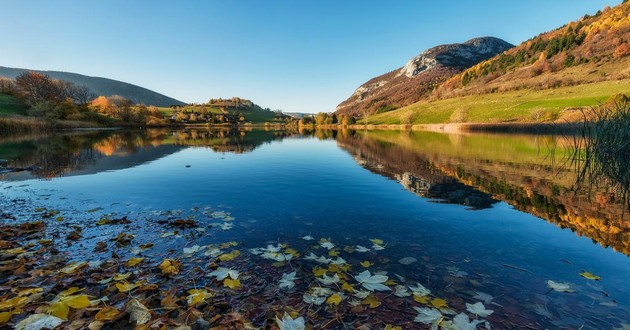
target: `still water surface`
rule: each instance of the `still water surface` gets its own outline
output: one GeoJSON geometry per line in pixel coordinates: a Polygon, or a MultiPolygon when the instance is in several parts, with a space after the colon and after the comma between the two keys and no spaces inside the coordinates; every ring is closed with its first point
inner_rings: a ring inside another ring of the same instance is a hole
{"type": "MultiPolygon", "coordinates": [[[[320,238],[334,243],[344,261],[352,267],[346,272],[354,276],[368,268],[372,273],[385,272],[392,281],[388,286],[421,284],[431,290],[431,298],[445,299],[449,307],[441,307],[447,321],[460,312],[474,318],[464,304],[481,302],[494,313],[484,318],[496,328],[555,328],[610,329],[630,324],[630,293],[629,224],[619,203],[606,190],[588,198],[570,191],[574,174],[561,166],[565,148],[559,138],[545,136],[459,135],[419,132],[320,132],[307,134],[268,131],[147,131],[143,132],[91,132],[19,139],[6,138],[0,144],[0,158],[9,158],[13,167],[40,166],[36,171],[5,174],[1,177],[2,207],[27,219],[33,207],[59,209],[66,217],[88,222],[107,214],[124,214],[142,224],[140,238],[161,242],[150,252],[156,255],[177,255],[185,247],[235,241],[242,243],[241,272],[261,279],[261,283],[275,285],[282,274],[297,270],[296,288],[273,298],[304,312],[303,296],[316,281],[311,270],[320,264],[302,258],[310,253],[326,256],[329,251],[321,246],[320,238]],[[153,222],[171,216],[215,223],[205,210],[222,210],[234,217],[228,230],[213,229],[193,240],[184,238],[168,240],[157,238],[164,230],[153,222]],[[277,243],[286,244],[300,253],[300,257],[277,267],[260,265],[274,263],[247,251],[277,243]],[[569,284],[574,293],[552,291],[548,285],[549,280],[569,284]],[[602,277],[598,282],[579,276],[584,270],[602,277]],[[371,249],[367,252],[356,252],[357,245],[371,249]],[[372,238],[383,241],[375,250],[372,238]],[[374,264],[366,268],[359,263],[366,261],[374,264]]],[[[412,307],[434,307],[412,298],[388,294],[376,296],[383,304],[366,312],[352,309],[359,299],[346,292],[340,307],[349,326],[359,318],[380,328],[389,323],[407,328],[427,326],[413,321],[417,313],[412,307]]],[[[98,240],[115,235],[115,231],[94,229],[74,248],[91,249],[98,240]]],[[[307,323],[317,326],[341,327],[340,323],[324,323],[333,313],[325,308],[306,317],[307,323]]],[[[76,261],[86,256],[74,254],[76,261]]]]}

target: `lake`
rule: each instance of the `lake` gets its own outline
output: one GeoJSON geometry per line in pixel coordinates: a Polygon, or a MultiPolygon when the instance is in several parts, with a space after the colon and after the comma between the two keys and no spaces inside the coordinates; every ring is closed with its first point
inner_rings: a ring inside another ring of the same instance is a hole
{"type": "MultiPolygon", "coordinates": [[[[429,132],[389,131],[330,131],[300,132],[255,130],[214,130],[78,131],[52,135],[0,138],[0,158],[9,159],[8,167],[33,169],[0,175],[0,224],[11,225],[41,220],[46,224],[41,239],[53,241],[58,266],[88,262],[79,272],[66,273],[59,283],[28,281],[49,291],[51,297],[70,286],[87,287],[86,292],[98,297],[108,295],[112,305],[121,310],[131,294],[152,309],[154,321],[167,296],[180,301],[167,318],[186,324],[191,317],[185,306],[195,306],[204,319],[222,325],[238,321],[266,328],[286,312],[291,318],[303,317],[313,328],[421,328],[439,324],[443,328],[508,328],[627,329],[630,325],[630,222],[622,200],[606,187],[575,191],[575,168],[567,165],[568,140],[555,136],[467,134],[451,135],[429,132]],[[113,283],[97,283],[82,278],[106,279],[119,273],[132,273],[125,283],[141,283],[127,294],[117,293],[113,283]],[[198,305],[185,302],[191,288],[213,293],[198,305]],[[168,277],[160,266],[165,258],[182,263],[177,273],[168,277]],[[137,267],[122,264],[131,258],[144,258],[137,267]],[[238,272],[221,278],[216,269],[238,272]],[[141,289],[146,284],[155,284],[154,291],[141,289]]],[[[6,299],[10,297],[6,287],[17,279],[8,277],[0,282],[6,299]]],[[[93,319],[93,315],[71,312],[71,318],[93,319]]]]}

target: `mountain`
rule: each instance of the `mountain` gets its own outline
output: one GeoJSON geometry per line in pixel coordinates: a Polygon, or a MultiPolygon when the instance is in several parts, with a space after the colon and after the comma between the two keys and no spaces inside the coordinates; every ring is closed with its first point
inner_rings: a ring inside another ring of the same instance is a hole
{"type": "Polygon", "coordinates": [[[438,85],[454,75],[480,62],[488,59],[513,47],[514,46],[500,39],[492,37],[484,37],[472,39],[461,44],[450,44],[437,46],[429,49],[408,61],[403,67],[374,78],[365,83],[355,90],[352,96],[337,106],[337,113],[348,115],[361,115],[378,113],[392,110],[416,102],[433,91],[438,85]]]}
{"type": "MultiPolygon", "coordinates": [[[[49,75],[51,78],[69,81],[78,85],[82,85],[87,87],[96,95],[110,96],[113,95],[120,95],[133,101],[134,103],[166,107],[173,105],[183,105],[186,103],[142,87],[120,81],[98,77],[92,77],[74,73],[55,71],[45,71],[31,70],[49,75]]],[[[27,69],[4,67],[0,65],[0,77],[13,78],[26,71],[32,71],[27,69]]]]}
{"type": "Polygon", "coordinates": [[[630,0],[614,7],[607,7],[593,15],[586,15],[555,30],[541,34],[497,56],[476,65],[452,77],[433,92],[431,99],[441,99],[459,96],[482,94],[524,89],[543,89],[630,78],[630,0]]]}

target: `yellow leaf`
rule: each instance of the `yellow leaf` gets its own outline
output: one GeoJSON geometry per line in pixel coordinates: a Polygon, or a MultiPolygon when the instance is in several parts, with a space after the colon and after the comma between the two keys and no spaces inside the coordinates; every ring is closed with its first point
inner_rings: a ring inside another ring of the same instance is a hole
{"type": "Polygon", "coordinates": [[[383,240],[379,239],[370,239],[371,242],[377,245],[381,245],[385,242],[383,240]]]}
{"type": "Polygon", "coordinates": [[[159,266],[160,271],[161,269],[162,274],[169,276],[174,276],[178,274],[179,274],[181,262],[170,259],[164,259],[162,263],[159,266]]]}
{"type": "Polygon", "coordinates": [[[423,304],[428,304],[429,302],[429,297],[427,296],[422,296],[414,295],[413,298],[416,302],[423,304]]]}
{"type": "Polygon", "coordinates": [[[342,289],[347,292],[349,293],[353,293],[354,291],[354,289],[352,285],[346,282],[345,281],[342,285],[342,289]]]}
{"type": "Polygon", "coordinates": [[[132,267],[138,264],[144,260],[145,259],[141,257],[139,258],[131,258],[126,262],[125,266],[130,267],[132,267]]]}
{"type": "Polygon", "coordinates": [[[55,220],[59,222],[63,221],[64,219],[64,217],[60,216],[55,219],[55,220]]]}
{"type": "Polygon", "coordinates": [[[81,289],[77,287],[72,287],[70,288],[65,290],[58,294],[59,297],[63,297],[72,295],[75,293],[83,291],[85,289],[81,289]]]}
{"type": "Polygon", "coordinates": [[[339,305],[342,300],[342,297],[338,294],[332,294],[326,301],[326,303],[332,305],[339,305]]]}
{"type": "Polygon", "coordinates": [[[101,218],[97,223],[98,227],[99,226],[105,225],[111,223],[111,220],[107,218],[101,218]]]}
{"type": "Polygon", "coordinates": [[[115,285],[121,293],[122,292],[128,292],[134,289],[140,285],[138,283],[134,284],[133,284],[126,282],[119,282],[115,284],[115,285]]]}
{"type": "Polygon", "coordinates": [[[190,294],[187,298],[187,302],[190,307],[194,306],[203,301],[206,299],[213,297],[213,293],[205,290],[196,289],[192,289],[187,292],[190,294]]]}
{"type": "Polygon", "coordinates": [[[438,309],[445,308],[447,308],[448,307],[447,302],[446,300],[439,298],[433,298],[435,299],[431,300],[431,305],[438,309]]]}
{"type": "Polygon", "coordinates": [[[66,304],[62,302],[55,302],[50,305],[47,310],[47,313],[62,319],[66,321],[69,313],[69,306],[66,304]]]}
{"type": "Polygon", "coordinates": [[[229,253],[223,254],[218,257],[219,260],[222,261],[230,261],[239,256],[240,256],[240,251],[236,250],[234,250],[229,253]]]}
{"type": "Polygon", "coordinates": [[[344,249],[344,251],[350,253],[354,253],[355,251],[355,250],[354,246],[345,246],[344,249]]]}
{"type": "Polygon", "coordinates": [[[43,289],[41,288],[31,288],[27,289],[24,289],[18,292],[18,296],[29,296],[43,291],[43,289]]]}
{"type": "Polygon", "coordinates": [[[65,274],[72,274],[81,269],[88,266],[88,263],[86,262],[74,262],[76,263],[71,263],[67,265],[59,271],[65,274]]]}
{"type": "Polygon", "coordinates": [[[391,279],[390,279],[384,283],[385,285],[394,286],[398,284],[395,280],[391,279]]]}
{"type": "Polygon", "coordinates": [[[226,249],[230,247],[233,247],[238,246],[238,243],[234,241],[229,242],[223,243],[218,247],[221,249],[226,249]]]}
{"type": "Polygon", "coordinates": [[[369,261],[364,261],[360,263],[363,267],[367,268],[373,265],[374,264],[369,261]]]}
{"type": "Polygon", "coordinates": [[[13,314],[12,312],[0,312],[0,325],[4,324],[10,321],[11,318],[13,314]]]}
{"type": "Polygon", "coordinates": [[[385,330],[402,330],[402,327],[398,326],[394,326],[389,324],[387,324],[384,329],[385,330]]]}
{"type": "Polygon", "coordinates": [[[63,303],[73,308],[78,309],[89,307],[91,304],[89,297],[86,295],[77,295],[73,296],[63,297],[59,300],[63,303]]]}
{"type": "Polygon", "coordinates": [[[240,280],[236,279],[227,278],[223,281],[224,287],[229,287],[230,289],[234,289],[242,287],[241,286],[240,280]]]}
{"type": "Polygon", "coordinates": [[[288,248],[290,249],[286,249],[285,252],[286,254],[290,254],[297,258],[298,257],[300,256],[299,252],[296,250],[292,248],[288,248]]]}
{"type": "Polygon", "coordinates": [[[19,308],[23,306],[29,302],[29,298],[27,297],[14,297],[16,298],[9,299],[0,303],[0,311],[6,310],[9,309],[14,309],[19,308]]]}
{"type": "Polygon", "coordinates": [[[587,279],[594,280],[601,280],[601,277],[593,274],[589,272],[584,271],[580,273],[581,276],[587,279]]]}
{"type": "Polygon", "coordinates": [[[329,265],[328,270],[328,271],[338,273],[340,277],[344,277],[342,273],[350,270],[350,265],[346,263],[342,265],[334,264],[329,265]]]}
{"type": "Polygon", "coordinates": [[[320,277],[325,274],[327,273],[327,269],[319,267],[316,267],[312,270],[315,277],[320,277]]]}
{"type": "Polygon", "coordinates": [[[95,319],[98,321],[111,321],[115,319],[120,313],[120,311],[119,310],[115,308],[110,306],[107,306],[103,308],[95,315],[95,319]]]}
{"type": "Polygon", "coordinates": [[[334,249],[329,251],[328,255],[332,257],[336,257],[340,255],[340,251],[336,249],[334,249]]]}
{"type": "Polygon", "coordinates": [[[370,308],[375,308],[381,305],[381,302],[373,295],[371,295],[362,301],[362,304],[367,305],[369,305],[370,308]]]}
{"type": "Polygon", "coordinates": [[[121,281],[125,280],[131,276],[131,273],[127,273],[123,274],[119,273],[115,275],[114,274],[113,280],[116,281],[121,281]]]}

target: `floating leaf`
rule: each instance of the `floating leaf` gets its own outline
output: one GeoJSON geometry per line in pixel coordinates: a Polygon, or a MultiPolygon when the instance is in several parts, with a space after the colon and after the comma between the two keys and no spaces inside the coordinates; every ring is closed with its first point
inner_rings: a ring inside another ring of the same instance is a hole
{"type": "Polygon", "coordinates": [[[349,293],[353,293],[354,291],[354,287],[350,284],[346,282],[345,281],[342,285],[342,289],[347,292],[349,293]]]}
{"type": "Polygon", "coordinates": [[[326,303],[330,305],[339,305],[343,298],[342,297],[340,294],[332,294],[326,301],[326,303]]]}
{"type": "Polygon", "coordinates": [[[576,292],[572,289],[571,289],[569,284],[565,283],[557,282],[550,280],[548,280],[547,283],[548,287],[556,291],[561,292],[576,292]]]}
{"type": "Polygon", "coordinates": [[[395,326],[388,324],[387,324],[384,329],[385,330],[402,330],[402,327],[400,326],[395,326]]]}
{"type": "Polygon", "coordinates": [[[579,274],[579,275],[587,279],[592,280],[597,280],[597,281],[601,280],[601,277],[593,274],[589,272],[585,271],[584,271],[579,274]]]}
{"type": "Polygon", "coordinates": [[[361,302],[362,304],[367,305],[371,308],[375,308],[381,305],[381,302],[373,295],[371,295],[369,296],[361,302]]]}
{"type": "Polygon", "coordinates": [[[412,257],[403,257],[405,258],[401,258],[398,262],[404,265],[408,265],[417,262],[417,259],[412,257]]]}
{"type": "Polygon", "coordinates": [[[359,245],[357,245],[355,250],[358,252],[362,253],[370,251],[371,250],[363,246],[359,245]]]}
{"type": "Polygon", "coordinates": [[[29,330],[50,329],[54,329],[65,321],[57,317],[51,315],[41,314],[32,314],[25,319],[19,322],[15,327],[16,330],[29,330]]]}
{"type": "Polygon", "coordinates": [[[395,291],[394,295],[398,297],[407,297],[411,296],[411,294],[408,290],[406,286],[402,285],[398,285],[395,287],[395,291]]]}
{"type": "Polygon", "coordinates": [[[414,301],[415,301],[422,304],[428,304],[430,300],[429,296],[422,296],[414,295],[413,297],[414,301]]]}
{"type": "Polygon", "coordinates": [[[328,249],[329,250],[333,249],[335,246],[334,244],[328,241],[325,242],[320,243],[320,245],[324,248],[328,249]]]}
{"type": "Polygon", "coordinates": [[[148,309],[141,302],[136,299],[131,299],[126,305],[126,312],[130,314],[130,318],[129,321],[137,325],[141,325],[147,323],[151,319],[151,315],[148,309]]]}
{"type": "MultiPolygon", "coordinates": [[[[117,273],[119,274],[115,274],[112,279],[115,281],[123,281],[127,279],[131,276],[131,273],[123,273],[125,274],[117,273]]],[[[105,282],[104,284],[106,284],[105,282]]]]}
{"type": "Polygon", "coordinates": [[[410,286],[409,288],[413,293],[416,296],[425,296],[430,294],[431,292],[431,291],[419,283],[417,283],[416,286],[410,286]]]}
{"type": "Polygon", "coordinates": [[[364,268],[368,268],[372,266],[374,264],[369,261],[364,261],[360,263],[364,268]]]}
{"type": "Polygon", "coordinates": [[[304,330],[305,328],[305,322],[303,317],[299,317],[295,319],[291,318],[291,316],[285,312],[282,319],[280,319],[276,317],[276,322],[280,330],[304,330]]]}
{"type": "Polygon", "coordinates": [[[61,302],[53,302],[55,303],[51,303],[48,307],[46,311],[47,313],[64,320],[67,320],[68,316],[70,310],[68,305],[61,302]]]}
{"type": "Polygon", "coordinates": [[[328,254],[329,256],[334,257],[338,257],[340,255],[340,251],[336,249],[332,250],[330,250],[328,254]]]}
{"type": "Polygon", "coordinates": [[[63,297],[59,300],[63,303],[74,309],[80,309],[85,308],[90,306],[91,304],[89,297],[86,295],[72,295],[74,296],[63,297]]]}
{"type": "Polygon", "coordinates": [[[322,276],[327,273],[328,269],[319,267],[316,267],[312,269],[312,271],[315,277],[319,277],[322,276]]]}
{"type": "Polygon", "coordinates": [[[313,240],[314,238],[312,236],[308,235],[301,237],[303,240],[313,240]]]}
{"type": "Polygon", "coordinates": [[[483,304],[484,303],[478,302],[474,304],[472,304],[466,303],[466,307],[467,311],[480,317],[486,317],[490,315],[495,311],[491,310],[487,310],[483,304]]]}
{"type": "Polygon", "coordinates": [[[379,245],[383,245],[384,241],[380,239],[370,239],[370,241],[374,244],[379,245]]]}
{"type": "Polygon", "coordinates": [[[103,308],[95,315],[95,319],[98,321],[105,321],[105,322],[114,320],[120,313],[120,311],[119,310],[115,308],[110,306],[107,306],[103,308]]]}
{"type": "Polygon", "coordinates": [[[446,300],[439,298],[435,298],[431,300],[431,305],[435,306],[434,307],[439,309],[446,308],[448,307],[447,302],[446,300]]]}
{"type": "Polygon", "coordinates": [[[232,279],[226,278],[223,282],[224,287],[227,287],[231,289],[236,289],[241,287],[241,285],[240,280],[236,279],[232,279]]]}
{"type": "Polygon", "coordinates": [[[133,267],[137,265],[143,261],[145,259],[140,257],[141,258],[130,258],[125,264],[125,266],[129,267],[133,267]]]}
{"type": "Polygon", "coordinates": [[[184,248],[183,251],[184,255],[190,256],[191,255],[195,253],[196,253],[202,249],[203,248],[198,245],[193,245],[192,247],[188,248],[184,248]]]}
{"type": "Polygon", "coordinates": [[[392,290],[382,283],[387,282],[388,277],[384,275],[371,275],[370,271],[366,270],[355,277],[356,280],[366,289],[370,291],[385,291],[392,290]]]}

